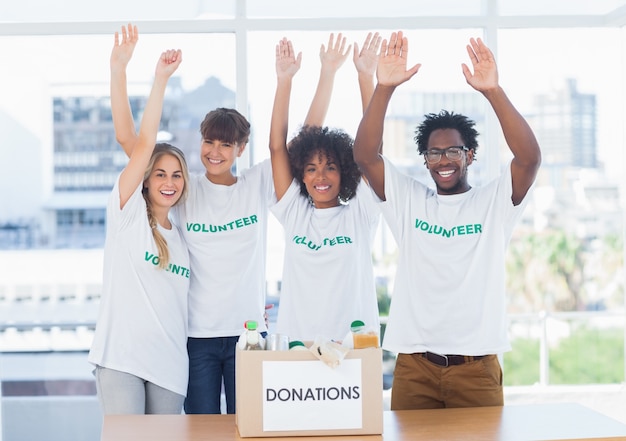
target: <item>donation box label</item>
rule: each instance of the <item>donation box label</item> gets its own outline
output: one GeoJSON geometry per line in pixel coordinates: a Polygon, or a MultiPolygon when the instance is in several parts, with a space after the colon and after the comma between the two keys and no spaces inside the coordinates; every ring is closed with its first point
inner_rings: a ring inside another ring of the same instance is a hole
{"type": "Polygon", "coordinates": [[[344,359],[338,367],[331,368],[319,360],[311,361],[263,361],[263,431],[269,431],[351,429],[363,428],[362,368],[360,359],[344,359]]]}

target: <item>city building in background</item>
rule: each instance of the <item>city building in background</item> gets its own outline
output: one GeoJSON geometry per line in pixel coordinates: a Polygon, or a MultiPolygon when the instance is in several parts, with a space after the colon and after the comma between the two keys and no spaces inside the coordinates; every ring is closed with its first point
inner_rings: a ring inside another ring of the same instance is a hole
{"type": "MultiPolygon", "coordinates": [[[[0,249],[51,248],[101,248],[104,244],[106,203],[117,177],[128,161],[127,157],[115,139],[109,96],[53,96],[52,101],[54,138],[52,164],[43,164],[44,167],[52,166],[53,174],[51,197],[41,205],[38,217],[26,223],[16,223],[10,219],[2,219],[0,213],[0,249]]],[[[181,83],[174,78],[169,82],[163,109],[163,114],[158,141],[169,142],[182,149],[185,154],[191,172],[201,173],[203,168],[199,158],[200,134],[199,129],[201,121],[209,110],[218,107],[233,107],[235,93],[222,85],[216,77],[209,77],[201,87],[188,92],[183,91],[181,83]]],[[[138,130],[143,109],[148,94],[128,98],[138,130]]]]}

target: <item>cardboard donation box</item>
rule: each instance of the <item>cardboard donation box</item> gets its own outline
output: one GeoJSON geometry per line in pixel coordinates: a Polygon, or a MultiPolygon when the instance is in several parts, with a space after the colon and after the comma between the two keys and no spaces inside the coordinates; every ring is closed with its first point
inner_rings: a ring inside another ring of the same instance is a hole
{"type": "Polygon", "coordinates": [[[382,434],[383,425],[382,382],[382,348],[366,348],[349,351],[339,366],[332,368],[317,358],[309,351],[248,351],[237,349],[236,356],[236,423],[241,437],[312,436],[329,435],[382,434]]]}

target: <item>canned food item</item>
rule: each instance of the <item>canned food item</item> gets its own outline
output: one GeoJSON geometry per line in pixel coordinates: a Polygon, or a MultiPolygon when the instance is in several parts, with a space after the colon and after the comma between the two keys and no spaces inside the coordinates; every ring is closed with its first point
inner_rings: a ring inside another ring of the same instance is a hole
{"type": "Polygon", "coordinates": [[[289,336],[282,334],[270,334],[268,337],[267,349],[275,351],[285,351],[289,350],[289,336]]]}
{"type": "Polygon", "coordinates": [[[295,340],[297,341],[291,341],[289,344],[289,349],[293,351],[308,351],[307,347],[306,347],[302,341],[301,341],[295,340]]]}

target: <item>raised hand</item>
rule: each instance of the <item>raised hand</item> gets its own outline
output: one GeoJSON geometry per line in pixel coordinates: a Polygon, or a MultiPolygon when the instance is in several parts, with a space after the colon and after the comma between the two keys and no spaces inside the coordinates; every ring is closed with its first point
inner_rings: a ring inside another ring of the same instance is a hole
{"type": "Polygon", "coordinates": [[[277,200],[281,199],[288,189],[293,178],[291,172],[287,147],[287,138],[290,97],[293,76],[297,73],[301,65],[302,54],[295,55],[291,41],[284,37],[276,46],[276,65],[277,81],[271,120],[269,146],[273,175],[274,187],[277,200]]]}
{"type": "Polygon", "coordinates": [[[462,64],[462,70],[465,78],[468,84],[478,91],[483,92],[498,87],[498,75],[497,66],[493,54],[480,38],[476,39],[472,38],[467,46],[467,52],[472,63],[473,73],[465,63],[462,64]]]}
{"type": "Polygon", "coordinates": [[[381,52],[379,56],[377,72],[377,79],[379,84],[385,86],[396,86],[405,82],[415,75],[421,66],[421,64],[417,64],[407,70],[407,57],[409,49],[408,40],[401,31],[397,32],[393,32],[388,43],[386,39],[382,41],[381,52]]]}
{"type": "Polygon", "coordinates": [[[346,37],[342,37],[342,33],[338,33],[336,43],[334,40],[334,35],[332,32],[329,38],[327,50],[323,43],[322,43],[319,54],[322,67],[322,70],[326,70],[334,73],[341,67],[347,58],[348,55],[351,48],[351,44],[346,50],[346,37]]]}
{"type": "Polygon", "coordinates": [[[278,79],[291,78],[297,73],[301,65],[302,55],[301,51],[296,57],[293,47],[292,42],[285,37],[276,45],[276,70],[278,79]]]}
{"type": "Polygon", "coordinates": [[[137,27],[129,23],[126,27],[122,26],[121,31],[121,42],[120,39],[120,32],[115,32],[114,43],[110,58],[110,63],[111,69],[117,69],[124,70],[132,57],[133,52],[139,37],[137,27]]]}
{"type": "Polygon", "coordinates": [[[382,41],[382,38],[377,31],[372,37],[371,31],[367,36],[363,45],[363,47],[360,51],[357,43],[354,44],[353,61],[358,73],[371,76],[374,76],[378,63],[380,46],[382,41]]]}
{"type": "Polygon", "coordinates": [[[155,75],[158,77],[168,79],[178,68],[182,61],[182,52],[179,48],[178,50],[171,49],[163,52],[160,57],[157,64],[155,75]]]}

